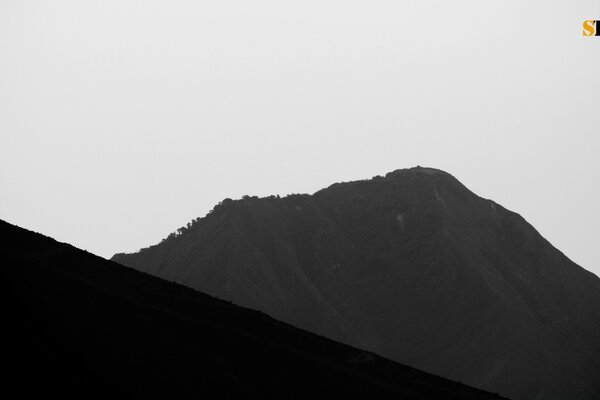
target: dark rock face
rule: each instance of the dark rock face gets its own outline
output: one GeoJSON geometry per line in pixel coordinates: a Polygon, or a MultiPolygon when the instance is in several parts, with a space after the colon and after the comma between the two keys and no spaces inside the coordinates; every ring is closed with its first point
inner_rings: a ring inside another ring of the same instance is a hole
{"type": "Polygon", "coordinates": [[[450,175],[440,170],[418,167],[363,181],[335,184],[314,194],[224,201],[209,214],[159,244],[132,254],[116,254],[114,261],[266,313],[278,319],[343,342],[376,352],[399,362],[516,399],[594,399],[600,397],[600,279],[567,259],[520,216],[491,201],[476,196],[450,175]]]}
{"type": "Polygon", "coordinates": [[[501,400],[498,396],[419,371],[287,325],[258,312],[242,308],[195,291],[116,264],[43,236],[0,221],[0,305],[3,325],[2,388],[7,393],[15,393],[22,397],[111,398],[125,396],[133,398],[226,398],[276,399],[345,398],[444,399],[501,400]]]}

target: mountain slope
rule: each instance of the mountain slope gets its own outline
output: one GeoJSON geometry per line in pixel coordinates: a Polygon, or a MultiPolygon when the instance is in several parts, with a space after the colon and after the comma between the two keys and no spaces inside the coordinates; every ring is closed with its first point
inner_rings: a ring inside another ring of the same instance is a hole
{"type": "Polygon", "coordinates": [[[327,396],[362,396],[370,398],[443,399],[500,399],[500,397],[413,369],[281,323],[259,312],[248,310],[105,260],[70,246],[0,221],[0,288],[4,335],[2,387],[5,392],[26,395],[68,395],[91,398],[121,395],[169,398],[177,396],[219,398],[311,398],[327,396]]]}
{"type": "Polygon", "coordinates": [[[276,318],[334,339],[361,347],[424,370],[518,399],[598,398],[600,391],[600,279],[576,265],[539,235],[522,217],[489,200],[479,198],[446,172],[421,167],[393,172],[370,180],[337,184],[313,194],[223,201],[208,215],[160,243],[134,254],[116,254],[113,260],[140,270],[267,313],[276,318]]]}

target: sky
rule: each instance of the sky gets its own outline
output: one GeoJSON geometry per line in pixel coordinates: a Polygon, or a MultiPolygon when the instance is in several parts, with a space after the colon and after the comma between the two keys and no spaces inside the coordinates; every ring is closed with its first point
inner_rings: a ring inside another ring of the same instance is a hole
{"type": "Polygon", "coordinates": [[[581,266],[600,276],[600,253],[596,248],[600,223],[600,37],[583,37],[583,20],[600,18],[599,1],[327,1],[131,1],[22,1],[0,0],[0,218],[106,257],[152,245],[192,219],[204,215],[221,199],[253,195],[312,193],[335,182],[363,179],[419,164],[448,171],[477,194],[519,213],[556,247],[581,266]]]}

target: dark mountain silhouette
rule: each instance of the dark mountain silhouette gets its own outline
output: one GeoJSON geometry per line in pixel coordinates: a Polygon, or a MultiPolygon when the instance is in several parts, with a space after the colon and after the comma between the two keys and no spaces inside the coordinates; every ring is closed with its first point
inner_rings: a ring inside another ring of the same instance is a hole
{"type": "Polygon", "coordinates": [[[600,279],[568,260],[519,215],[489,200],[476,196],[449,174],[435,169],[417,167],[362,181],[335,184],[312,195],[225,200],[204,218],[199,218],[158,244],[133,254],[117,254],[112,259],[123,264],[266,313],[281,320],[327,337],[370,350],[414,367],[517,399],[600,399],[600,279]]]}
{"type": "Polygon", "coordinates": [[[111,262],[49,238],[0,221],[0,285],[3,339],[2,358],[3,370],[1,379],[3,392],[25,398],[32,394],[48,397],[113,398],[128,395],[167,398],[187,397],[217,398],[341,398],[360,395],[365,398],[440,399],[501,399],[495,395],[419,371],[287,325],[256,311],[249,310],[111,262]]]}

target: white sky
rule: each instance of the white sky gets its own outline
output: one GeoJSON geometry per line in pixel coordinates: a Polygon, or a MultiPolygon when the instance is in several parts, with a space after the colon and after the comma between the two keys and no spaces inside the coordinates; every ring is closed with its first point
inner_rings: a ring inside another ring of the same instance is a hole
{"type": "Polygon", "coordinates": [[[0,218],[106,257],[153,244],[193,218],[203,215],[225,197],[313,192],[334,182],[360,179],[419,164],[447,170],[475,192],[521,214],[551,242],[580,265],[600,275],[600,252],[596,249],[600,222],[600,37],[582,37],[583,19],[600,19],[600,1],[294,1],[22,1],[0,0],[0,218]]]}

